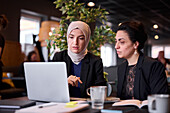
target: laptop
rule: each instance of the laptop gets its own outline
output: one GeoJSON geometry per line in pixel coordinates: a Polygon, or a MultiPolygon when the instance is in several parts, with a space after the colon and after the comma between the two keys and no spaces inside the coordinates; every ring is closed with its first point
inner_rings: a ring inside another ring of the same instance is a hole
{"type": "Polygon", "coordinates": [[[25,62],[24,65],[25,75],[27,91],[28,98],[31,100],[37,101],[54,102],[60,102],[65,103],[70,101],[70,100],[67,77],[66,64],[65,62],[25,62]]]}

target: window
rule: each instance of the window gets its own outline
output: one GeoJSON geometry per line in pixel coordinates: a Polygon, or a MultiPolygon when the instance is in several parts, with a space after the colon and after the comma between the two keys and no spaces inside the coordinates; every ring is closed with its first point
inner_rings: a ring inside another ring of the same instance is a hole
{"type": "Polygon", "coordinates": [[[116,60],[117,58],[115,50],[113,45],[109,44],[105,44],[105,45],[101,47],[101,57],[103,62],[103,66],[105,67],[114,66],[116,65],[116,60]]]}
{"type": "MultiPolygon", "coordinates": [[[[30,51],[34,50],[33,41],[33,35],[37,35],[39,34],[40,24],[41,18],[39,17],[34,16],[27,14],[22,14],[20,20],[20,40],[22,52],[24,52],[26,55],[27,57],[27,55],[30,51]]],[[[38,36],[37,36],[35,41],[39,40],[38,39],[38,36]]]]}
{"type": "Polygon", "coordinates": [[[158,56],[159,51],[164,51],[165,58],[170,59],[170,45],[156,45],[152,46],[152,51],[151,52],[152,58],[157,58],[158,56]]]}
{"type": "Polygon", "coordinates": [[[166,58],[170,59],[170,46],[165,46],[164,50],[165,54],[165,58],[166,58]]]}
{"type": "Polygon", "coordinates": [[[28,15],[22,15],[20,21],[20,43],[24,43],[33,44],[33,34],[35,35],[39,33],[40,26],[40,22],[41,18],[28,15]]]}

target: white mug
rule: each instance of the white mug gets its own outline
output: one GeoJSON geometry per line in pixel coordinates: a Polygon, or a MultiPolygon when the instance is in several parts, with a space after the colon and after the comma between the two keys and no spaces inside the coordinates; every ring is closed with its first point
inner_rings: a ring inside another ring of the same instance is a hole
{"type": "Polygon", "coordinates": [[[148,98],[148,108],[150,113],[170,113],[170,106],[169,108],[170,104],[170,95],[166,94],[155,94],[153,95],[149,95],[148,98]]]}

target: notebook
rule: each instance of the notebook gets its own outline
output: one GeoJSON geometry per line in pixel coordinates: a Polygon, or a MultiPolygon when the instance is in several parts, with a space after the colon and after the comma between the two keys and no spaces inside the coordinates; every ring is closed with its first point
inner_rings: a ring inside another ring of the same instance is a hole
{"type": "Polygon", "coordinates": [[[43,104],[30,107],[21,109],[20,110],[16,110],[15,113],[70,113],[75,112],[77,113],[81,111],[89,108],[89,104],[78,104],[80,103],[73,105],[67,105],[67,103],[57,103],[51,102],[53,103],[47,103],[43,104]]]}
{"type": "Polygon", "coordinates": [[[24,65],[25,75],[27,91],[28,99],[32,100],[50,102],[63,102],[65,103],[70,101],[70,98],[69,94],[67,77],[66,64],[65,62],[25,62],[24,65]]]}
{"type": "Polygon", "coordinates": [[[34,105],[37,103],[35,101],[23,100],[0,100],[0,108],[22,108],[34,105]]]}

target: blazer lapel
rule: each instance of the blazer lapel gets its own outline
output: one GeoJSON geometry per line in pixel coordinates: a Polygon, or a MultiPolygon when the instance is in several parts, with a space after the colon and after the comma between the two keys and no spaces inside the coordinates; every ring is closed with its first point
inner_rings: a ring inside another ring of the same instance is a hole
{"type": "Polygon", "coordinates": [[[136,72],[134,84],[135,84],[134,87],[134,97],[136,98],[140,98],[140,87],[141,73],[141,69],[143,60],[143,56],[144,57],[142,53],[141,54],[139,57],[138,62],[136,66],[136,72]]]}
{"type": "Polygon", "coordinates": [[[89,69],[90,68],[89,61],[90,63],[88,55],[88,53],[82,61],[81,72],[81,73],[80,77],[82,82],[84,83],[82,84],[80,84],[80,88],[82,93],[84,93],[85,88],[87,81],[89,69]]]}
{"type": "Polygon", "coordinates": [[[64,61],[68,64],[66,64],[67,66],[67,71],[68,75],[66,76],[70,76],[70,70],[71,72],[70,68],[71,70],[71,64],[72,62],[69,56],[67,54],[66,59],[66,61],[64,61]]]}
{"type": "Polygon", "coordinates": [[[118,73],[118,87],[117,85],[118,91],[118,96],[120,96],[122,91],[123,84],[126,73],[126,68],[128,63],[126,62],[128,61],[124,62],[119,68],[118,73]]]}

